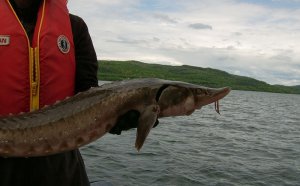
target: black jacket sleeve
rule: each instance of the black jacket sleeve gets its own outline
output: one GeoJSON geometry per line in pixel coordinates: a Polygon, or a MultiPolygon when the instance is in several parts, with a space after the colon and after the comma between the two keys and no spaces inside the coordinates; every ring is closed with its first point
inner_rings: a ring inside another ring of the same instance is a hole
{"type": "Polygon", "coordinates": [[[73,39],[75,47],[76,71],[75,84],[75,91],[76,93],[87,90],[88,88],[98,86],[97,74],[98,66],[97,58],[95,50],[86,24],[83,20],[83,19],[75,15],[70,14],[70,17],[73,35],[73,39]]]}

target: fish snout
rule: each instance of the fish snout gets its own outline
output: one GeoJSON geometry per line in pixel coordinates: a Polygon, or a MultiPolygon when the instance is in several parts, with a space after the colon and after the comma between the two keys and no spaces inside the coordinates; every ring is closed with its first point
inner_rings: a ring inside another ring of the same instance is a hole
{"type": "Polygon", "coordinates": [[[200,92],[200,93],[196,94],[195,97],[197,107],[201,107],[218,101],[219,100],[223,98],[227,95],[228,95],[231,90],[229,87],[224,87],[222,88],[208,88],[202,89],[201,87],[201,91],[202,92],[198,91],[196,92],[200,92]]]}

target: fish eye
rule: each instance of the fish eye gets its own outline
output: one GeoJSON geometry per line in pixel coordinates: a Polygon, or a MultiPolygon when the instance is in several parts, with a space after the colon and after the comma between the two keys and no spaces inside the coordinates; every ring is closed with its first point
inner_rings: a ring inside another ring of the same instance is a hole
{"type": "Polygon", "coordinates": [[[202,94],[203,93],[202,89],[198,88],[199,89],[195,89],[195,93],[198,94],[202,94]]]}

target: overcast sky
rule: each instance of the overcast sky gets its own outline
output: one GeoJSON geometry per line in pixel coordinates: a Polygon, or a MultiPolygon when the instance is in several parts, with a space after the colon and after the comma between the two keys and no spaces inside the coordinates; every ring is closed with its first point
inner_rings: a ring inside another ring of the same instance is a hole
{"type": "Polygon", "coordinates": [[[136,60],[149,63],[155,63],[173,65],[180,65],[185,64],[195,66],[216,68],[231,73],[255,78],[271,84],[300,85],[300,0],[69,0],[68,6],[71,13],[78,15],[84,19],[88,26],[99,59],[122,60],[136,60]]]}

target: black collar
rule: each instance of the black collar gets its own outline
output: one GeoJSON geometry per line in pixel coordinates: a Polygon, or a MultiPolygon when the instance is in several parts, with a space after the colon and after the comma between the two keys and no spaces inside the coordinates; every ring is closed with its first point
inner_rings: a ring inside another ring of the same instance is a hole
{"type": "Polygon", "coordinates": [[[10,0],[10,2],[16,13],[18,17],[22,23],[35,23],[36,21],[38,11],[39,7],[39,6],[41,2],[40,0],[35,0],[31,6],[27,8],[22,8],[18,7],[14,0],[10,0]]]}

